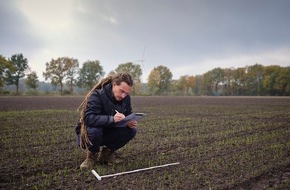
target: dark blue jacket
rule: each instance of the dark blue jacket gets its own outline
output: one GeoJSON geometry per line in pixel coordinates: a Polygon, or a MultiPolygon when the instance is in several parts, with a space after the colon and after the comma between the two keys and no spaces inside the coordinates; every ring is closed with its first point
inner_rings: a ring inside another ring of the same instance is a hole
{"type": "Polygon", "coordinates": [[[131,99],[129,95],[126,96],[122,101],[118,101],[114,98],[112,90],[112,86],[111,84],[107,84],[101,89],[97,90],[91,94],[91,95],[88,100],[87,106],[85,112],[84,120],[86,127],[112,127],[114,126],[114,122],[113,117],[116,113],[115,109],[116,110],[121,113],[122,113],[126,116],[132,113],[131,103],[131,99]]]}

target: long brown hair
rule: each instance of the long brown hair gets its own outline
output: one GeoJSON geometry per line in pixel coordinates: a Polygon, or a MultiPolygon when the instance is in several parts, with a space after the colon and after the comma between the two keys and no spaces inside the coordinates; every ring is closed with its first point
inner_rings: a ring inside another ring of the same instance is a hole
{"type": "Polygon", "coordinates": [[[80,143],[80,147],[85,147],[87,148],[89,143],[91,144],[88,137],[86,126],[84,122],[84,118],[87,105],[89,97],[90,97],[93,92],[99,89],[101,89],[106,85],[110,83],[112,84],[115,83],[120,86],[121,82],[126,82],[129,86],[133,86],[133,80],[130,74],[121,72],[122,73],[117,73],[113,75],[109,75],[109,76],[100,80],[89,92],[86,96],[84,100],[80,105],[77,110],[81,110],[80,117],[81,126],[80,139],[81,137],[80,143]]]}

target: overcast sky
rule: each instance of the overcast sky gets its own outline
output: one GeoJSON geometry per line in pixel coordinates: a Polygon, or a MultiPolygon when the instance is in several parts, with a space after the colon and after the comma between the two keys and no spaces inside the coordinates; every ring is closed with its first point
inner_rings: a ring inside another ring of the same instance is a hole
{"type": "Polygon", "coordinates": [[[195,75],[202,74],[216,67],[227,68],[236,68],[254,64],[290,66],[290,0],[0,0],[0,54],[8,59],[14,54],[22,53],[27,60],[32,71],[36,71],[40,80],[44,80],[42,74],[45,70],[45,63],[60,57],[71,57],[79,60],[80,64],[88,60],[99,60],[107,74],[121,63],[134,62],[141,65],[143,72],[142,80],[146,82],[149,74],[153,68],[162,65],[168,67],[173,75],[173,79],[177,79],[183,75],[195,75]]]}

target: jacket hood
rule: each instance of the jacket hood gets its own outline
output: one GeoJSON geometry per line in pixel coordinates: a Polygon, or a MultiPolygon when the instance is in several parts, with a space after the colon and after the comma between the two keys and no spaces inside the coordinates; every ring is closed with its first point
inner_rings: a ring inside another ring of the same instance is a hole
{"type": "Polygon", "coordinates": [[[104,86],[105,92],[108,98],[113,102],[118,103],[123,101],[117,101],[114,96],[113,93],[112,88],[112,84],[110,83],[104,86]]]}

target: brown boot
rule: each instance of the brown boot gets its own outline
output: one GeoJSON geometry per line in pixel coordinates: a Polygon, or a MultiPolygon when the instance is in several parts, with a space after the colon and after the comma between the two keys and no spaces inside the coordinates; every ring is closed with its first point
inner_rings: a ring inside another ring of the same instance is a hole
{"type": "Polygon", "coordinates": [[[91,152],[87,150],[86,154],[86,158],[80,166],[80,169],[87,169],[91,168],[96,165],[98,161],[98,157],[99,153],[98,152],[94,154],[91,152]]]}
{"type": "Polygon", "coordinates": [[[106,147],[103,147],[99,158],[99,163],[102,164],[118,164],[124,161],[123,160],[122,158],[121,160],[121,157],[117,155],[117,153],[113,151],[106,147]]]}

